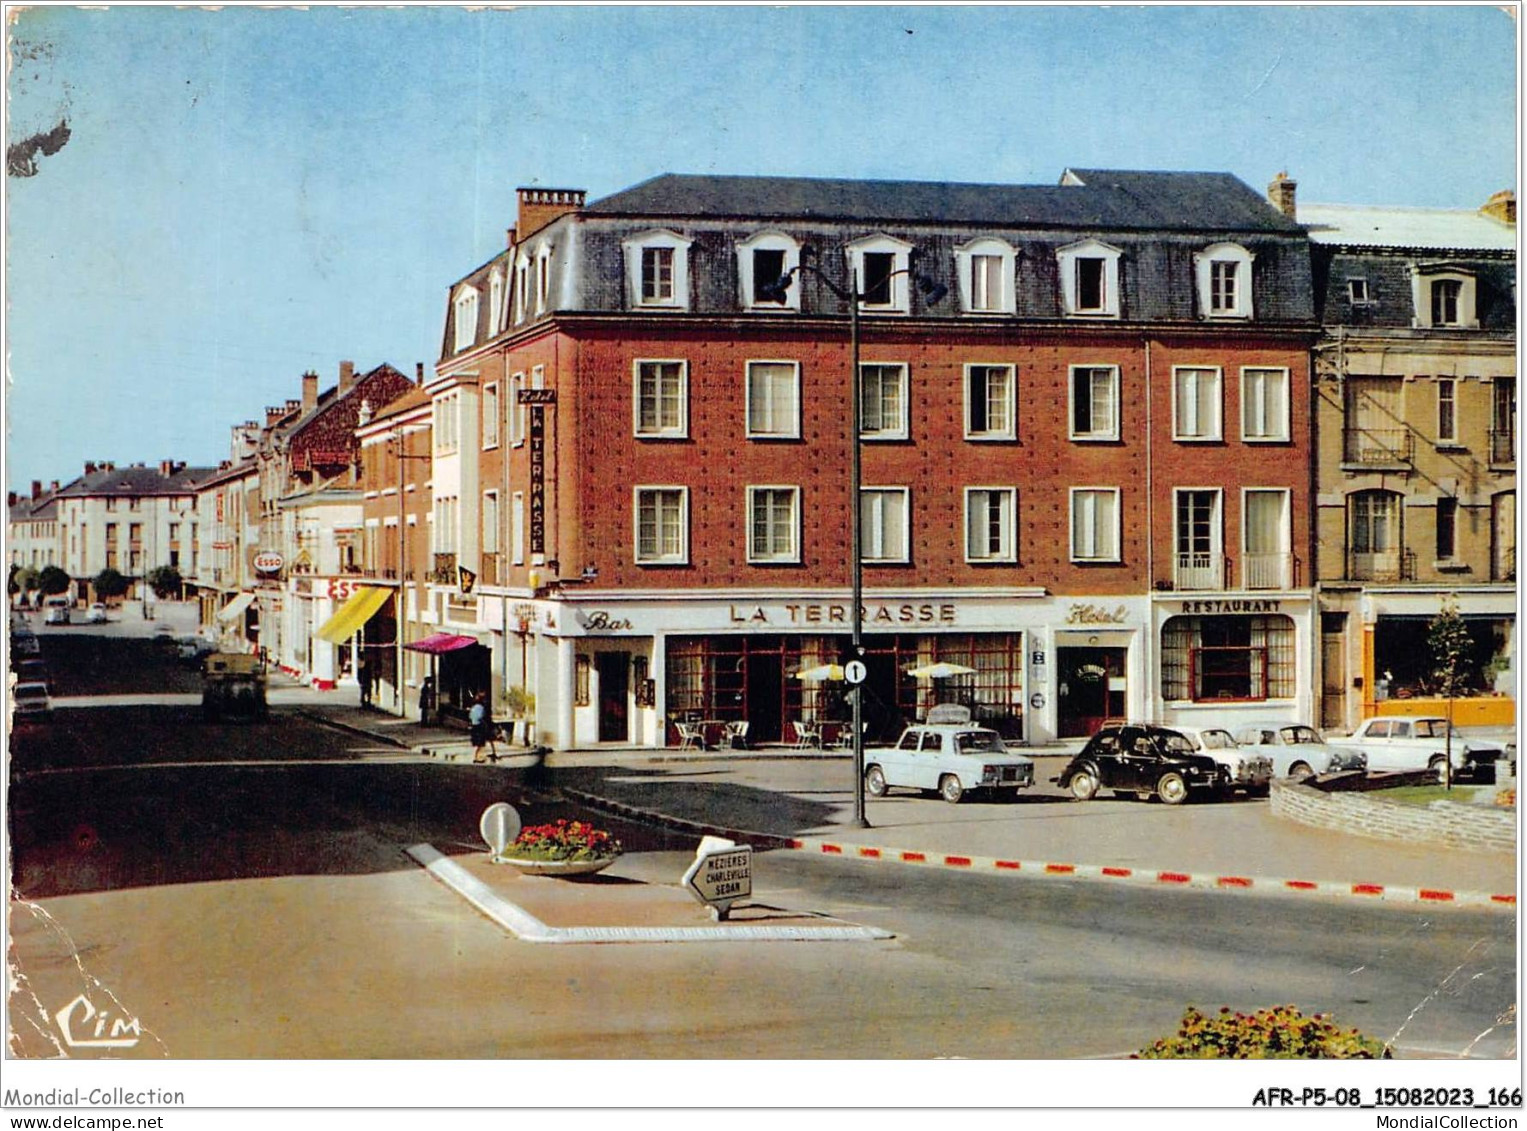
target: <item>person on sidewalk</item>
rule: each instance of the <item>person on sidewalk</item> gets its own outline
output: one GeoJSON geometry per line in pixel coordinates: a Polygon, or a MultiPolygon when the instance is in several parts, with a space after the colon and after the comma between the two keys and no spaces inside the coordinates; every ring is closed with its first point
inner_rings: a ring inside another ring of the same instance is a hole
{"type": "Polygon", "coordinates": [[[474,763],[483,763],[487,761],[483,749],[484,745],[491,747],[493,760],[497,760],[496,744],[493,739],[493,726],[488,716],[487,697],[486,692],[478,691],[475,696],[468,715],[470,740],[474,750],[474,763]]]}
{"type": "Polygon", "coordinates": [[[435,707],[435,684],[432,676],[425,677],[421,686],[419,696],[420,722],[421,726],[429,724],[435,707]]]}
{"type": "Polygon", "coordinates": [[[360,690],[360,704],[363,709],[369,709],[371,705],[372,695],[373,678],[370,664],[367,658],[363,657],[360,661],[358,672],[358,679],[360,690]]]}

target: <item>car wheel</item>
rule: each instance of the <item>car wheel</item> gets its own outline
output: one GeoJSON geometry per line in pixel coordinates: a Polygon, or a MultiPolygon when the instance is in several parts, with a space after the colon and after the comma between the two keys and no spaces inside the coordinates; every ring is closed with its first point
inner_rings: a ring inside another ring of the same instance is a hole
{"type": "Polygon", "coordinates": [[[1289,776],[1295,778],[1304,778],[1314,776],[1314,772],[1311,766],[1307,762],[1300,761],[1293,764],[1290,768],[1289,776]]]}
{"type": "Polygon", "coordinates": [[[1169,772],[1162,775],[1156,785],[1156,794],[1164,804],[1175,805],[1183,803],[1188,798],[1188,787],[1183,777],[1175,772],[1169,772]]]}
{"type": "Polygon", "coordinates": [[[1089,768],[1078,771],[1072,775],[1069,785],[1073,797],[1081,801],[1087,801],[1092,799],[1096,796],[1100,784],[1097,776],[1089,768]]]}
{"type": "Polygon", "coordinates": [[[959,802],[964,795],[964,789],[958,777],[951,774],[942,776],[939,783],[939,794],[948,803],[955,804],[959,802]]]}
{"type": "Polygon", "coordinates": [[[865,791],[870,797],[880,798],[886,795],[888,788],[883,772],[879,766],[870,766],[865,772],[865,791]]]}
{"type": "Polygon", "coordinates": [[[1445,756],[1438,755],[1433,757],[1428,763],[1428,767],[1435,777],[1438,784],[1443,785],[1447,783],[1447,772],[1445,756]]]}

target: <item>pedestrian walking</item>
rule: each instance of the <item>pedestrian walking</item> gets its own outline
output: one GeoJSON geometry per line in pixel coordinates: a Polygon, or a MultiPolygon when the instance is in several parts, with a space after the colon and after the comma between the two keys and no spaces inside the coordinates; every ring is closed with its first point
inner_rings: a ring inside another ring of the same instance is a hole
{"type": "Polygon", "coordinates": [[[435,707],[436,694],[433,676],[426,676],[421,686],[419,696],[419,705],[421,714],[420,721],[421,725],[429,725],[431,714],[435,707]]]}
{"type": "Polygon", "coordinates": [[[484,746],[491,747],[493,760],[497,760],[496,743],[493,736],[494,727],[488,716],[487,694],[480,690],[475,696],[468,715],[470,740],[474,749],[474,763],[483,763],[487,761],[483,751],[484,746]]]}
{"type": "Polygon", "coordinates": [[[358,679],[360,690],[360,701],[362,709],[371,707],[373,679],[371,667],[367,658],[363,656],[359,662],[358,679]]]}

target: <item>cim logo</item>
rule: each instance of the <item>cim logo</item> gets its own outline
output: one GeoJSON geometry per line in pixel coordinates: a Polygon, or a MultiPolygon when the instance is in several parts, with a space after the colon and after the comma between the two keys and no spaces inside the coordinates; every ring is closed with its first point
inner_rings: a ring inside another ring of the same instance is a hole
{"type": "Polygon", "coordinates": [[[82,993],[57,1014],[56,1020],[65,1044],[72,1048],[130,1048],[137,1044],[141,1036],[141,1025],[136,1017],[120,1017],[113,1019],[109,1011],[99,1010],[82,993]]]}
{"type": "Polygon", "coordinates": [[[253,567],[260,573],[273,573],[279,571],[284,564],[284,557],[277,551],[263,551],[254,555],[252,561],[253,567]]]}

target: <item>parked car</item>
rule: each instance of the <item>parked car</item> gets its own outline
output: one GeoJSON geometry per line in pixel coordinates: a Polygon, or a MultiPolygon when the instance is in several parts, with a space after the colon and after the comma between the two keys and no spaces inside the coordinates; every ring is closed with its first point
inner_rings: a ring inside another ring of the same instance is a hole
{"type": "Polygon", "coordinates": [[[1320,774],[1369,768],[1364,751],[1355,747],[1330,744],[1312,726],[1279,722],[1245,723],[1235,731],[1236,742],[1243,747],[1262,749],[1271,759],[1275,776],[1303,778],[1320,774]]]}
{"type": "Polygon", "coordinates": [[[86,619],[86,623],[92,624],[107,623],[108,619],[107,608],[104,603],[97,602],[91,605],[88,611],[86,619]]]}
{"type": "Polygon", "coordinates": [[[177,659],[182,662],[193,666],[198,664],[207,656],[217,651],[217,646],[199,636],[182,636],[176,640],[177,659]]]}
{"type": "Polygon", "coordinates": [[[12,689],[13,716],[18,719],[25,718],[44,720],[51,718],[51,701],[46,683],[34,681],[17,682],[12,689]]]}
{"type": "MultiPolygon", "coordinates": [[[[1360,748],[1367,753],[1368,769],[1375,771],[1412,771],[1430,769],[1440,776],[1448,758],[1449,724],[1446,718],[1419,714],[1383,716],[1366,720],[1348,737],[1331,739],[1332,745],[1360,748]]],[[[1459,777],[1493,779],[1494,764],[1506,754],[1503,745],[1492,741],[1464,737],[1454,731],[1451,737],[1451,755],[1454,774],[1459,777]]]]}
{"type": "Polygon", "coordinates": [[[22,656],[40,656],[40,644],[35,633],[29,629],[23,632],[13,632],[11,636],[11,645],[13,653],[22,656]]]}
{"type": "Polygon", "coordinates": [[[1010,795],[1034,783],[1034,763],[1030,758],[1007,750],[999,733],[978,723],[954,723],[917,724],[906,727],[894,747],[866,750],[865,792],[872,797],[884,797],[892,787],[934,790],[947,802],[956,803],[975,789],[1010,795]]]}
{"type": "Polygon", "coordinates": [[[1225,770],[1229,778],[1224,787],[1228,790],[1241,790],[1250,795],[1262,795],[1267,792],[1273,772],[1273,762],[1266,754],[1239,746],[1231,733],[1223,728],[1192,728],[1173,725],[1169,728],[1184,736],[1196,751],[1215,759],[1225,770]]]}
{"type": "Polygon", "coordinates": [[[48,605],[44,617],[44,624],[53,625],[67,625],[71,623],[70,609],[68,605],[48,605]]]}
{"type": "Polygon", "coordinates": [[[1102,727],[1053,781],[1079,800],[1091,800],[1101,787],[1147,799],[1154,795],[1167,804],[1181,804],[1195,791],[1212,794],[1224,790],[1230,779],[1229,772],[1213,757],[1195,750],[1189,740],[1175,729],[1149,724],[1125,724],[1102,727]]]}
{"type": "Polygon", "coordinates": [[[12,660],[11,666],[18,682],[40,682],[45,684],[49,682],[49,675],[46,662],[39,657],[17,657],[12,660]]]}

